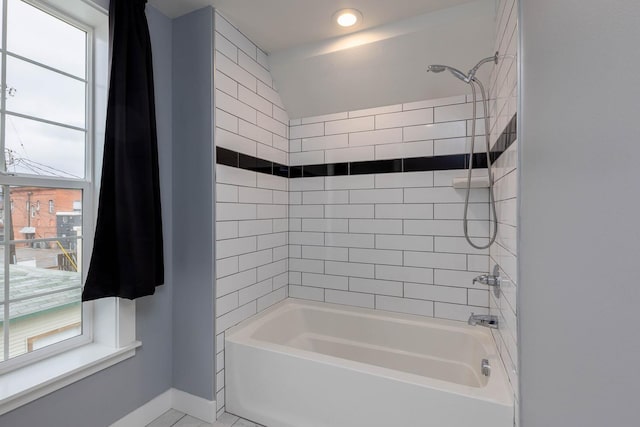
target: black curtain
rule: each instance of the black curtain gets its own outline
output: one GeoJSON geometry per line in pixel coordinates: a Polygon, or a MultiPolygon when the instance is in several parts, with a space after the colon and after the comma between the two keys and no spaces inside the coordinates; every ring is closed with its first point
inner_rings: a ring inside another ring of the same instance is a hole
{"type": "Polygon", "coordinates": [[[101,186],[94,244],[88,275],[81,299],[87,301],[105,297],[119,297],[131,299],[153,294],[156,287],[164,283],[163,249],[155,109],[151,44],[145,12],[146,0],[111,0],[109,13],[110,35],[110,60],[111,68],[101,186]]]}

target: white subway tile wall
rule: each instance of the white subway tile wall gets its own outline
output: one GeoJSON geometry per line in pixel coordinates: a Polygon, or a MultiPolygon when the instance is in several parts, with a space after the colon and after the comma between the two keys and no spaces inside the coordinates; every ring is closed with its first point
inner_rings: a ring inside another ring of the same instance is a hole
{"type": "MultiPolygon", "coordinates": [[[[497,240],[490,248],[490,260],[491,266],[498,264],[501,269],[500,273],[503,279],[500,298],[495,298],[492,292],[490,298],[490,312],[499,316],[500,328],[493,332],[499,351],[508,373],[513,389],[517,408],[519,403],[518,386],[517,311],[516,299],[518,272],[517,267],[517,247],[516,242],[517,220],[518,173],[517,169],[518,143],[516,140],[497,161],[494,170],[496,206],[499,224],[497,240]]],[[[496,40],[495,50],[500,52],[501,58],[491,75],[490,93],[491,141],[493,146],[511,119],[517,112],[517,67],[518,25],[517,21],[518,11],[518,2],[514,0],[498,0],[496,10],[496,40]]],[[[519,425],[517,410],[514,419],[515,426],[519,425]]]]}
{"type": "MultiPolygon", "coordinates": [[[[288,297],[288,211],[289,195],[288,179],[217,164],[216,169],[216,339],[217,402],[219,415],[224,412],[224,333],[226,329],[288,297]]],[[[282,164],[288,164],[288,117],[273,84],[264,53],[216,11],[215,24],[216,69],[214,78],[216,89],[216,125],[215,146],[221,147],[282,164]]]]}
{"type": "MultiPolygon", "coordinates": [[[[464,191],[452,188],[452,178],[465,175],[463,170],[452,171],[418,172],[300,178],[290,179],[289,208],[290,225],[289,268],[289,293],[291,297],[466,321],[470,313],[488,313],[489,295],[486,287],[472,284],[472,278],[489,270],[489,251],[476,251],[464,241],[462,230],[464,191]]],[[[375,160],[434,155],[434,143],[443,154],[464,154],[468,143],[467,132],[472,106],[464,96],[416,103],[402,104],[300,119],[290,121],[291,165],[375,160]]],[[[488,241],[488,190],[480,189],[471,193],[470,230],[480,243],[488,241]]]]}
{"type": "MultiPolygon", "coordinates": [[[[464,95],[450,98],[395,105],[293,120],[289,121],[290,133],[291,165],[349,162],[466,153],[470,130],[472,104],[467,102],[464,95]]],[[[476,133],[483,133],[483,123],[480,119],[476,133]]],[[[483,117],[484,111],[478,107],[478,117],[483,117]]]]}
{"type": "MultiPolygon", "coordinates": [[[[497,243],[489,250],[474,250],[461,234],[465,191],[452,188],[452,178],[466,175],[463,170],[339,176],[288,179],[225,166],[216,165],[216,268],[217,400],[220,413],[224,410],[224,330],[286,298],[291,297],[465,321],[472,311],[478,314],[494,311],[501,316],[502,325],[495,337],[514,386],[517,390],[515,293],[517,273],[516,250],[517,142],[498,160],[495,171],[500,229],[497,243]],[[495,299],[484,285],[472,285],[472,279],[498,261],[506,281],[501,299],[495,299]]],[[[472,107],[470,96],[460,96],[289,120],[268,70],[267,55],[216,12],[216,146],[290,166],[459,154],[468,152],[472,107]]],[[[516,110],[516,0],[499,0],[497,8],[497,50],[507,55],[493,71],[490,84],[491,139],[494,144],[516,110]]],[[[478,243],[487,243],[489,234],[488,190],[478,189],[472,191],[469,214],[471,234],[478,243]]],[[[477,121],[476,134],[484,134],[484,120],[477,121]]]]}

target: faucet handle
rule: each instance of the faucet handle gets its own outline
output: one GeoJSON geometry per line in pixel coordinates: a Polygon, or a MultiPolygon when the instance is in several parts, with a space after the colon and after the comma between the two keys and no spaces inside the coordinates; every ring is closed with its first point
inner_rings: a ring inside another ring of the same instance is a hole
{"type": "Polygon", "coordinates": [[[493,270],[493,274],[486,274],[475,277],[472,281],[472,284],[480,283],[488,286],[493,288],[494,294],[496,298],[500,298],[500,290],[501,282],[499,266],[496,264],[493,270]]]}
{"type": "Polygon", "coordinates": [[[488,286],[499,287],[500,285],[500,278],[499,276],[487,275],[489,274],[485,275],[481,275],[474,278],[472,282],[473,284],[478,283],[480,283],[488,286]]]}
{"type": "Polygon", "coordinates": [[[472,282],[472,284],[480,283],[483,284],[488,284],[489,280],[489,276],[487,275],[482,275],[475,277],[472,282]]]}

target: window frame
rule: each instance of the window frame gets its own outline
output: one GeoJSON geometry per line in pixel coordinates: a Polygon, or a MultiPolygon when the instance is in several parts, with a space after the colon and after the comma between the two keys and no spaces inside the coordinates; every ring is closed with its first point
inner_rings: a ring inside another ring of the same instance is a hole
{"type": "MultiPolygon", "coordinates": [[[[38,357],[28,358],[23,354],[24,361],[0,372],[0,415],[90,375],[134,356],[141,343],[136,340],[136,302],[117,298],[106,298],[83,303],[83,321],[87,330],[86,339],[60,349],[56,343],[32,353],[40,352],[38,357]]],[[[91,41],[87,43],[87,49],[91,49],[91,60],[86,62],[92,67],[86,76],[92,83],[87,85],[87,96],[91,95],[91,102],[87,103],[87,134],[93,138],[93,144],[86,144],[85,180],[63,179],[63,182],[79,186],[83,191],[83,216],[90,226],[83,233],[83,255],[86,260],[83,276],[87,273],[93,242],[102,164],[103,141],[105,132],[109,77],[109,29],[108,10],[91,0],[22,0],[76,26],[93,31],[91,41]]],[[[28,185],[46,184],[47,178],[28,178],[28,185]]],[[[11,184],[22,185],[25,181],[25,177],[11,176],[11,184]]],[[[11,206],[11,197],[5,197],[5,208],[11,206]]]]}

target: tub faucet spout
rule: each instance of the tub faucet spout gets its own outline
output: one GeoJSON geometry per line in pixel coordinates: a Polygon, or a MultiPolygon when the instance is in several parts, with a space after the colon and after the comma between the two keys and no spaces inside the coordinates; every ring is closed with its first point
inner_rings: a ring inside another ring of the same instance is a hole
{"type": "Polygon", "coordinates": [[[498,329],[498,320],[497,316],[493,315],[476,315],[472,313],[468,320],[468,324],[472,326],[480,325],[486,327],[493,329],[498,329]]]}

